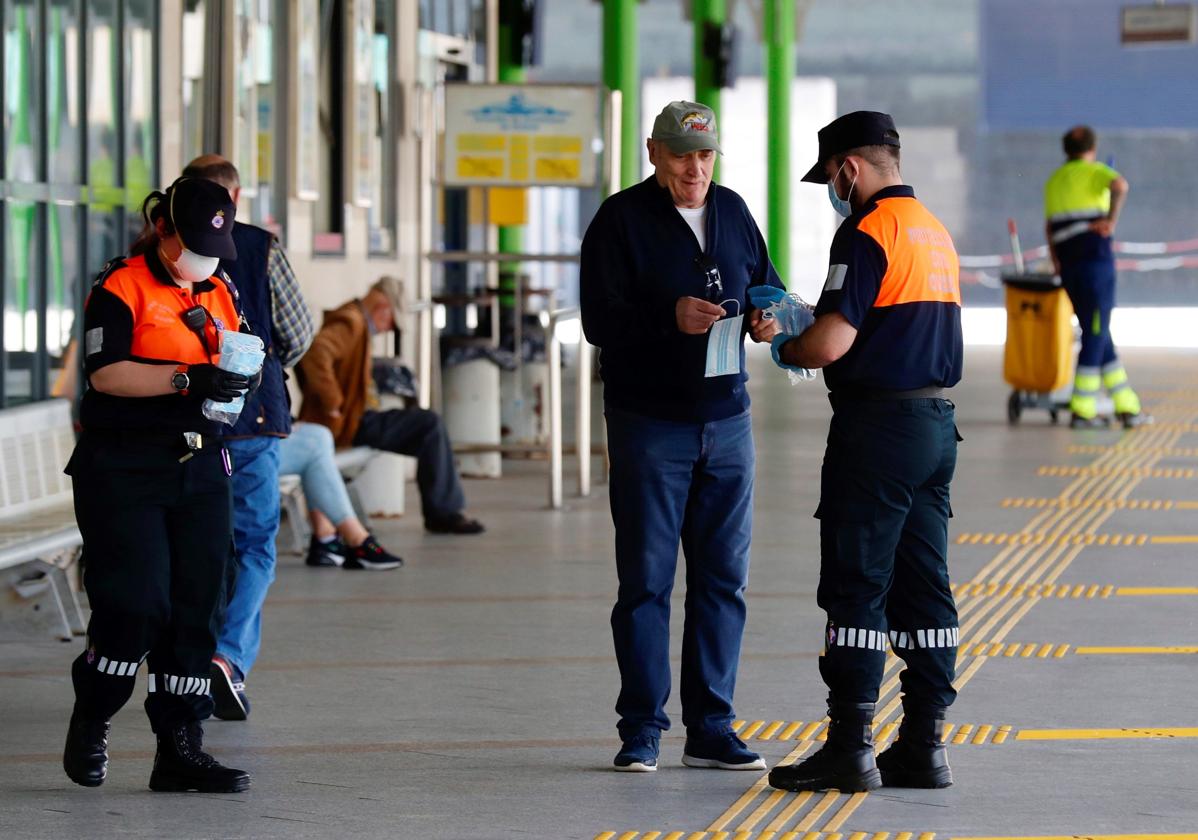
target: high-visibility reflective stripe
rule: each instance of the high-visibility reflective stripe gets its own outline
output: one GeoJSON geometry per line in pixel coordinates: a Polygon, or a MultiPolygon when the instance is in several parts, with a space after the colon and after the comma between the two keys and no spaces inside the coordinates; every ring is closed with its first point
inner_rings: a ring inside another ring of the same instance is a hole
{"type": "Polygon", "coordinates": [[[148,678],[148,692],[153,693],[161,692],[179,695],[195,694],[200,695],[210,694],[210,678],[202,677],[183,677],[171,675],[165,675],[157,676],[151,672],[148,678]]]}
{"type": "Polygon", "coordinates": [[[1070,239],[1087,232],[1090,230],[1090,221],[1079,221],[1061,228],[1052,233],[1052,240],[1053,244],[1059,244],[1070,239]]]}
{"type": "Polygon", "coordinates": [[[959,628],[955,627],[943,628],[918,629],[912,633],[906,631],[890,630],[889,637],[891,646],[896,649],[912,649],[951,648],[959,645],[959,628]]]}
{"type": "Polygon", "coordinates": [[[866,649],[885,652],[886,646],[886,634],[880,631],[864,628],[830,628],[827,638],[828,646],[848,647],[866,649]]]}

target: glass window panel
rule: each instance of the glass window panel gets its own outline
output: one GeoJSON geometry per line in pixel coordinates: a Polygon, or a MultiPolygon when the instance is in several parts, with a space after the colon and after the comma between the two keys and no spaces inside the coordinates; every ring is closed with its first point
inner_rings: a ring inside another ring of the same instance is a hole
{"type": "MultiPolygon", "coordinates": [[[[272,0],[252,0],[251,12],[255,17],[255,26],[246,71],[256,107],[254,113],[248,116],[255,122],[254,143],[243,152],[252,164],[256,177],[256,192],[250,204],[251,219],[253,223],[280,234],[280,203],[284,194],[275,174],[278,110],[274,47],[276,34],[284,22],[275,18],[272,0]]],[[[236,163],[241,171],[243,186],[246,181],[246,168],[239,159],[236,163]]]]}
{"type": "Polygon", "coordinates": [[[344,251],[344,206],[347,196],[345,180],[345,119],[346,105],[344,91],[347,58],[344,44],[347,4],[342,0],[321,0],[319,131],[318,135],[319,195],[315,203],[314,250],[321,253],[339,253],[344,251]]]}
{"type": "Polygon", "coordinates": [[[119,70],[121,55],[116,4],[115,0],[89,0],[87,44],[87,179],[96,205],[103,213],[123,203],[123,185],[120,168],[121,149],[117,128],[117,115],[120,104],[119,70]]]}
{"type": "Polygon", "coordinates": [[[204,126],[203,122],[205,90],[204,77],[206,4],[204,0],[188,0],[184,3],[182,50],[183,160],[189,161],[204,153],[204,126]]]}
{"type": "Polygon", "coordinates": [[[39,203],[9,199],[4,205],[6,217],[3,338],[5,354],[5,403],[11,405],[28,401],[34,397],[33,374],[39,343],[38,257],[40,250],[39,203]]]}
{"type": "Polygon", "coordinates": [[[81,38],[79,0],[51,0],[48,11],[47,64],[47,97],[46,101],[48,132],[47,152],[50,181],[56,183],[81,183],[80,151],[82,142],[81,132],[80,61],[81,38]]]}
{"type": "Polygon", "coordinates": [[[423,29],[444,34],[481,40],[483,20],[483,0],[419,0],[419,27],[423,29]]]}
{"type": "Polygon", "coordinates": [[[71,397],[75,395],[75,383],[65,381],[66,376],[74,372],[66,370],[68,349],[75,332],[81,297],[80,291],[86,282],[80,262],[80,207],[56,205],[50,207],[47,230],[46,343],[49,375],[48,389],[52,395],[71,397]]]}
{"type": "Polygon", "coordinates": [[[23,182],[41,181],[41,160],[42,148],[40,128],[44,103],[41,95],[40,52],[44,47],[37,6],[32,0],[4,0],[4,77],[6,88],[4,99],[4,124],[7,152],[4,170],[8,179],[23,182]]]}
{"type": "Polygon", "coordinates": [[[142,225],[138,212],[142,203],[156,181],[156,122],[154,42],[156,26],[154,0],[125,0],[124,33],[124,66],[125,94],[123,103],[125,207],[130,211],[129,240],[136,236],[142,225]]]}
{"type": "Polygon", "coordinates": [[[372,146],[371,155],[375,168],[370,177],[372,189],[368,214],[370,253],[387,254],[394,252],[396,186],[395,179],[396,168],[395,163],[396,146],[391,105],[391,84],[394,61],[394,30],[395,12],[393,0],[376,0],[374,32],[372,43],[371,80],[373,84],[374,129],[369,140],[372,146]]]}

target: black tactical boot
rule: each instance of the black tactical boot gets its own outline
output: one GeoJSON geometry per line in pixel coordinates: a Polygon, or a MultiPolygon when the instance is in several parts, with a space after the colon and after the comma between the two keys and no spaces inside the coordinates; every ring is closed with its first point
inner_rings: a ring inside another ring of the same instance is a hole
{"type": "Polygon", "coordinates": [[[249,774],[243,771],[225,767],[202,749],[202,728],[198,722],[187,722],[157,736],[158,747],[149,784],[151,790],[163,792],[177,792],[194,791],[210,793],[234,793],[249,789],[251,780],[249,774]]]}
{"type": "Polygon", "coordinates": [[[882,784],[889,787],[936,789],[950,787],[953,782],[951,769],[947,760],[946,749],[943,743],[944,722],[941,717],[923,714],[917,715],[907,714],[900,727],[898,739],[877,757],[877,766],[881,774],[882,784]]]}
{"type": "Polygon", "coordinates": [[[770,786],[781,790],[798,791],[836,789],[843,792],[869,791],[880,787],[882,783],[875,761],[871,725],[875,704],[830,704],[829,711],[830,720],[826,744],[815,754],[798,764],[777,767],[770,772],[768,780],[770,786]]]}
{"type": "Polygon", "coordinates": [[[90,720],[81,716],[78,712],[73,712],[69,724],[63,759],[64,770],[70,779],[81,786],[96,787],[102,784],[106,777],[108,758],[107,752],[110,723],[106,720],[90,720]]]}

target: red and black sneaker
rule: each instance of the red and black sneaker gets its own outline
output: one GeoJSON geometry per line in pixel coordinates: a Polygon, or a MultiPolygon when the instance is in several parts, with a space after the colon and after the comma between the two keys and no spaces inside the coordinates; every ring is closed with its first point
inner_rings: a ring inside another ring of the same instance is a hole
{"type": "Polygon", "coordinates": [[[402,558],[388,553],[373,536],[368,536],[361,545],[354,547],[346,546],[343,569],[362,570],[380,571],[397,569],[403,566],[402,558]]]}

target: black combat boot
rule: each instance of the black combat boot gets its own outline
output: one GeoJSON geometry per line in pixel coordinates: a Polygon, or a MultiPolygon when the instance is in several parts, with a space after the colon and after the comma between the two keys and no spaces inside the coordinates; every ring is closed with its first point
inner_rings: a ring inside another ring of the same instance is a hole
{"type": "Polygon", "coordinates": [[[106,777],[108,758],[107,750],[110,721],[87,719],[75,711],[71,715],[63,758],[63,768],[70,779],[81,786],[96,787],[102,784],[106,777]]]}
{"type": "Polygon", "coordinates": [[[871,726],[875,704],[839,704],[831,703],[829,707],[830,722],[828,727],[826,744],[815,754],[798,764],[777,767],[770,772],[768,780],[770,786],[781,790],[796,791],[835,789],[844,792],[868,791],[880,787],[882,783],[875,761],[871,726]]]}
{"type": "Polygon", "coordinates": [[[877,757],[877,766],[881,774],[882,784],[888,787],[936,789],[950,787],[953,782],[951,769],[947,760],[946,749],[943,743],[944,721],[941,713],[906,713],[899,730],[898,739],[877,757]]]}
{"type": "Polygon", "coordinates": [[[198,721],[179,724],[157,737],[158,747],[149,784],[151,790],[163,792],[177,792],[194,791],[210,793],[234,793],[249,789],[251,780],[249,774],[243,771],[225,767],[202,749],[203,731],[198,721]]]}

